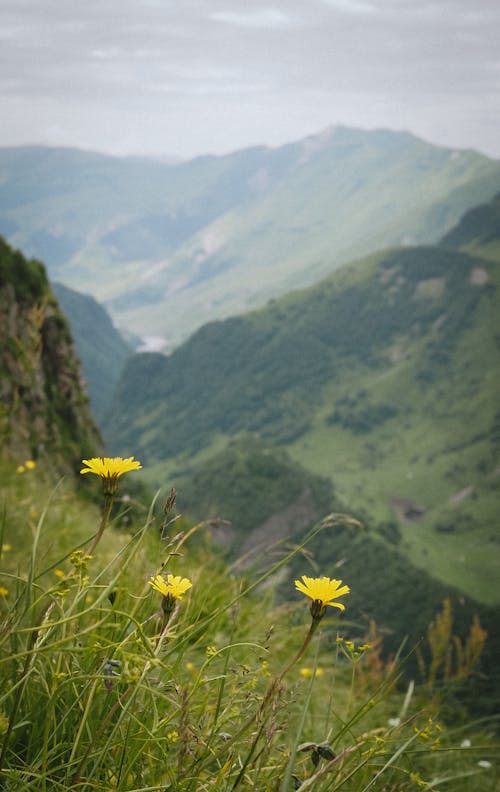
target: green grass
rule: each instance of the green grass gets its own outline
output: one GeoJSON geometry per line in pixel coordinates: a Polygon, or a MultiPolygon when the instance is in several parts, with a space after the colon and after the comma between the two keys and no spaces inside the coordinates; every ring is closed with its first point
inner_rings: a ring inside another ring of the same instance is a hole
{"type": "Polygon", "coordinates": [[[258,572],[228,567],[212,550],[203,530],[174,519],[160,538],[161,508],[153,509],[126,534],[109,525],[91,560],[70,553],[96,532],[99,510],[76,494],[69,481],[49,492],[43,469],[20,475],[5,463],[3,544],[10,544],[0,579],[3,629],[0,633],[0,771],[4,788],[27,792],[77,789],[81,792],[144,792],[254,789],[283,792],[297,788],[351,792],[394,792],[419,787],[474,792],[478,784],[487,792],[497,789],[496,740],[491,731],[494,722],[473,723],[453,704],[460,685],[453,671],[434,683],[396,687],[400,668],[383,657],[380,633],[371,631],[369,647],[350,640],[349,599],[345,618],[328,613],[307,643],[311,618],[307,600],[296,594],[286,566],[291,556],[258,572]],[[172,610],[148,584],[151,574],[188,576],[193,585],[172,610]],[[278,602],[271,581],[279,574],[288,594],[278,602]],[[34,525],[35,504],[41,513],[34,525]]]}

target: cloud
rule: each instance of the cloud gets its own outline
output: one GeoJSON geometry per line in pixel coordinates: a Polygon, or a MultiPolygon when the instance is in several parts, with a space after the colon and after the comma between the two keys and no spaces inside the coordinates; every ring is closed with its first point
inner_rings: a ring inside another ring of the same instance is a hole
{"type": "Polygon", "coordinates": [[[237,12],[231,11],[219,12],[214,12],[209,16],[212,20],[240,27],[282,30],[294,25],[297,23],[296,18],[276,8],[269,7],[247,11],[241,11],[237,12]]]}
{"type": "Polygon", "coordinates": [[[321,0],[327,5],[343,13],[352,14],[372,14],[376,12],[377,8],[375,3],[368,0],[321,0]]]}
{"type": "Polygon", "coordinates": [[[500,154],[498,123],[500,112],[498,33],[500,26],[500,4],[481,0],[420,0],[251,0],[104,0],[89,0],[85,4],[72,0],[2,0],[0,7],[0,98],[3,106],[0,144],[35,142],[76,145],[110,151],[192,155],[206,151],[221,152],[256,143],[278,144],[316,131],[331,124],[408,128],[438,142],[475,147],[500,154]]]}

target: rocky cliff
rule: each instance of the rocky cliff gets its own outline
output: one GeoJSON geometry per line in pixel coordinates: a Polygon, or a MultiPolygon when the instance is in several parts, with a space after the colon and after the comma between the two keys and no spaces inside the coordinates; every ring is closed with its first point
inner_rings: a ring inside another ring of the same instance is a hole
{"type": "Polygon", "coordinates": [[[0,236],[0,453],[18,459],[30,458],[44,460],[61,473],[76,468],[83,457],[99,453],[103,443],[90,412],[89,401],[79,362],[76,356],[68,323],[50,289],[43,265],[35,260],[27,260],[19,251],[12,249],[0,236]]]}

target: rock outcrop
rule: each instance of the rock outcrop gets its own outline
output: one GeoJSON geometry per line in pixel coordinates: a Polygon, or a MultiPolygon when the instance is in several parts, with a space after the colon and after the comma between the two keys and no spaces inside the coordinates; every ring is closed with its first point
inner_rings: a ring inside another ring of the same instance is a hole
{"type": "Polygon", "coordinates": [[[79,361],[76,356],[68,323],[51,291],[43,265],[35,260],[27,260],[20,252],[13,249],[0,236],[0,452],[15,458],[45,459],[52,467],[61,472],[77,469],[82,458],[101,452],[102,441],[90,411],[88,396],[79,361]]]}

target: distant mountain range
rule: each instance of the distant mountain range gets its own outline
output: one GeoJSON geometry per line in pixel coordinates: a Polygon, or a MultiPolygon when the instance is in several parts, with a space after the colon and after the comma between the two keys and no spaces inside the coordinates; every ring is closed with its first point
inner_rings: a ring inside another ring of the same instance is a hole
{"type": "MultiPolygon", "coordinates": [[[[105,431],[112,449],[138,454],[158,482],[170,477],[185,482],[191,471],[197,480],[216,453],[223,464],[223,451],[233,440],[255,435],[281,448],[313,474],[329,478],[349,510],[363,510],[378,521],[396,522],[402,531],[404,552],[417,566],[489,603],[500,600],[498,584],[497,490],[500,473],[499,351],[500,283],[500,197],[472,211],[438,245],[399,248],[381,252],[338,270],[315,287],[285,296],[259,311],[204,326],[168,357],[155,353],[132,356],[126,365],[105,431]]],[[[215,514],[224,517],[224,502],[218,497],[215,514]]]]}
{"type": "Polygon", "coordinates": [[[218,157],[208,156],[176,164],[134,158],[120,159],[75,150],[32,147],[0,149],[0,232],[27,254],[46,261],[51,279],[92,295],[106,305],[119,329],[171,350],[204,323],[265,304],[271,298],[315,282],[345,262],[383,247],[433,243],[449,231],[467,209],[489,200],[500,188],[500,163],[472,151],[454,151],[428,144],[407,133],[334,128],[312,137],[274,149],[257,147],[218,157]]]}

